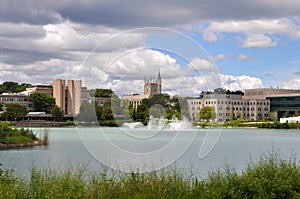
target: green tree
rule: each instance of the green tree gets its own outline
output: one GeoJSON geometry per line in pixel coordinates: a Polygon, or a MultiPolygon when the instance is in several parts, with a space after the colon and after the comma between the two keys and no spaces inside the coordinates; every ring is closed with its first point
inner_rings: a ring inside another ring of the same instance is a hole
{"type": "Polygon", "coordinates": [[[52,97],[47,95],[47,94],[39,92],[36,92],[30,95],[30,101],[32,102],[34,111],[43,112],[49,113],[54,105],[55,105],[55,98],[52,97]]]}
{"type": "Polygon", "coordinates": [[[0,85],[0,93],[15,93],[22,92],[22,91],[26,90],[26,88],[31,86],[30,84],[22,83],[20,86],[18,83],[9,81],[10,82],[4,82],[4,83],[0,85]]]}
{"type": "Polygon", "coordinates": [[[147,105],[143,104],[139,105],[137,108],[136,115],[136,119],[143,122],[144,124],[145,122],[145,121],[149,114],[149,109],[147,105]]]}
{"type": "Polygon", "coordinates": [[[97,97],[110,98],[112,97],[113,93],[114,92],[110,89],[94,89],[92,90],[91,91],[91,96],[97,97]]]}
{"type": "Polygon", "coordinates": [[[4,103],[5,102],[0,102],[0,111],[3,111],[4,103]]]}
{"type": "Polygon", "coordinates": [[[52,117],[53,117],[55,121],[62,121],[64,116],[64,110],[58,106],[56,105],[54,106],[53,106],[51,111],[52,117]]]}
{"type": "Polygon", "coordinates": [[[23,118],[27,115],[29,111],[27,109],[25,105],[22,105],[18,103],[8,103],[10,104],[6,104],[6,109],[4,113],[3,112],[2,117],[4,117],[8,119],[10,118],[11,119],[14,121],[16,121],[18,119],[23,118]]]}
{"type": "Polygon", "coordinates": [[[114,118],[113,114],[112,109],[111,107],[104,107],[102,111],[102,117],[101,115],[102,120],[113,120],[114,118]]]}
{"type": "Polygon", "coordinates": [[[80,121],[87,122],[95,122],[97,121],[97,117],[96,113],[95,106],[94,104],[86,103],[82,103],[80,108],[80,112],[78,116],[78,120],[80,121]]]}
{"type": "Polygon", "coordinates": [[[208,106],[206,106],[202,108],[199,113],[199,119],[208,121],[211,120],[215,119],[216,115],[214,107],[208,106]]]}

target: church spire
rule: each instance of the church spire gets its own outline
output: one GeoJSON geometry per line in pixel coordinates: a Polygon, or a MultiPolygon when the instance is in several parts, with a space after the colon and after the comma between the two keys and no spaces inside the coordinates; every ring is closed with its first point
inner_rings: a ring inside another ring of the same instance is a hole
{"type": "Polygon", "coordinates": [[[158,77],[157,81],[160,83],[161,83],[161,79],[160,70],[159,68],[158,77]]]}

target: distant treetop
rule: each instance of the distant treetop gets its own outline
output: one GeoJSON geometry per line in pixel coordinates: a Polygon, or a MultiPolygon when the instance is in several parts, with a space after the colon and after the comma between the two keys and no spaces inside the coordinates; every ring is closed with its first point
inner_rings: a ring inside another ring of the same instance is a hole
{"type": "Polygon", "coordinates": [[[31,87],[31,84],[24,83],[20,84],[17,83],[17,82],[7,81],[9,82],[5,82],[1,84],[0,85],[0,94],[5,93],[16,93],[21,92],[26,90],[26,88],[31,87]]]}
{"type": "Polygon", "coordinates": [[[200,98],[203,98],[204,95],[211,94],[225,94],[240,95],[244,95],[244,92],[239,90],[235,91],[225,90],[227,89],[221,88],[215,88],[213,92],[209,91],[201,91],[200,96],[200,98]]]}
{"type": "Polygon", "coordinates": [[[91,90],[91,96],[96,97],[98,97],[111,98],[113,94],[113,91],[110,89],[100,89],[99,88],[91,90]]]}

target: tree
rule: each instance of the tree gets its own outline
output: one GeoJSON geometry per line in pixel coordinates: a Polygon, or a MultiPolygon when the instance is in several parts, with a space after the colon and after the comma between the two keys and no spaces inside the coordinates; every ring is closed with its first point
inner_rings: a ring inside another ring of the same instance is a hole
{"type": "Polygon", "coordinates": [[[148,105],[142,104],[138,106],[137,109],[136,114],[136,118],[144,123],[149,114],[149,110],[147,106],[148,105]]]}
{"type": "Polygon", "coordinates": [[[78,120],[80,121],[87,122],[95,122],[97,121],[97,117],[96,113],[95,106],[94,104],[86,103],[82,103],[80,108],[80,112],[78,116],[78,120]]]}
{"type": "Polygon", "coordinates": [[[30,100],[32,102],[34,111],[43,112],[49,113],[54,105],[55,105],[55,98],[52,97],[47,95],[47,94],[39,92],[36,92],[32,94],[31,93],[29,101],[30,100]]]}
{"type": "Polygon", "coordinates": [[[22,92],[22,91],[26,90],[26,88],[31,86],[30,84],[22,83],[20,86],[18,83],[9,81],[10,82],[4,82],[4,83],[0,85],[0,93],[15,93],[22,92]]]}
{"type": "Polygon", "coordinates": [[[113,93],[114,92],[110,89],[95,89],[91,91],[91,96],[97,97],[110,98],[112,97],[113,93]]]}
{"type": "Polygon", "coordinates": [[[6,104],[6,109],[4,113],[3,112],[2,117],[9,118],[10,118],[14,121],[16,121],[18,119],[23,118],[27,115],[29,111],[27,109],[25,105],[22,105],[18,103],[8,103],[10,104],[6,104]]]}
{"type": "Polygon", "coordinates": [[[101,115],[102,119],[103,120],[113,120],[114,118],[113,114],[112,109],[111,107],[104,107],[102,111],[102,117],[101,115]]]}
{"type": "Polygon", "coordinates": [[[51,111],[52,117],[53,117],[55,121],[62,121],[64,116],[64,112],[63,109],[56,105],[54,106],[53,106],[51,111]]]}
{"type": "Polygon", "coordinates": [[[0,111],[3,111],[4,103],[5,102],[0,102],[0,111]]]}
{"type": "Polygon", "coordinates": [[[205,120],[207,121],[215,119],[216,115],[214,107],[208,106],[206,106],[202,108],[199,113],[199,119],[205,120]]]}

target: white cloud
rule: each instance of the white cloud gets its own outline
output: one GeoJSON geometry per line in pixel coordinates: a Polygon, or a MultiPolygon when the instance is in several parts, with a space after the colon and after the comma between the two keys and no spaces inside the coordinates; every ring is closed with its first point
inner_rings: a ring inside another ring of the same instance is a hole
{"type": "Polygon", "coordinates": [[[195,71],[215,71],[216,69],[214,65],[210,60],[197,57],[196,57],[192,59],[187,65],[188,68],[195,71]]]}
{"type": "Polygon", "coordinates": [[[235,59],[243,61],[248,60],[249,60],[249,57],[247,55],[241,54],[235,57],[237,58],[235,59]]]}
{"type": "Polygon", "coordinates": [[[220,74],[220,78],[223,86],[225,89],[234,90],[242,90],[246,89],[259,88],[263,87],[263,83],[262,80],[256,77],[246,76],[247,75],[236,76],[220,74]]]}
{"type": "Polygon", "coordinates": [[[293,78],[295,79],[291,79],[289,80],[280,82],[282,88],[289,89],[298,89],[299,91],[300,87],[300,78],[293,78]]]}
{"type": "Polygon", "coordinates": [[[277,45],[277,43],[269,36],[268,36],[261,34],[249,34],[245,40],[240,43],[242,43],[241,46],[245,48],[254,48],[273,47],[277,45]]]}
{"type": "Polygon", "coordinates": [[[253,47],[271,47],[277,45],[275,41],[275,34],[285,35],[293,39],[300,39],[300,28],[294,20],[298,20],[296,18],[292,19],[286,18],[280,18],[278,19],[267,19],[247,20],[231,21],[213,22],[208,25],[203,31],[203,36],[206,41],[217,41],[221,37],[222,33],[226,33],[243,34],[247,38],[242,39],[241,46],[246,48],[253,47]]]}
{"type": "Polygon", "coordinates": [[[210,57],[213,61],[217,61],[227,59],[231,56],[224,54],[219,54],[215,56],[210,56],[210,57]]]}

